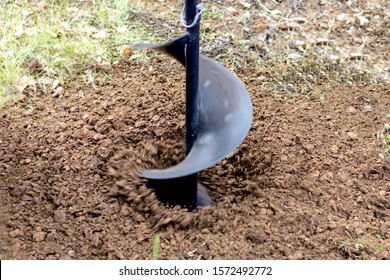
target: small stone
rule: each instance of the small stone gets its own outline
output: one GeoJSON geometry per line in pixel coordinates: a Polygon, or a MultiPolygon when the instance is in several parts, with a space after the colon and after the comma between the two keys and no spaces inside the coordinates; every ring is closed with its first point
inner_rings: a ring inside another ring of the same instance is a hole
{"type": "Polygon", "coordinates": [[[210,230],[206,228],[203,228],[201,231],[201,233],[205,234],[209,234],[210,232],[210,230]]]}
{"type": "Polygon", "coordinates": [[[73,257],[75,256],[75,251],[73,250],[69,250],[67,254],[68,256],[73,257]]]}
{"type": "Polygon", "coordinates": [[[339,149],[337,145],[333,145],[331,148],[332,153],[336,154],[337,152],[338,154],[339,149]]]}
{"type": "Polygon", "coordinates": [[[336,19],[338,21],[346,21],[348,18],[347,14],[343,13],[342,13],[338,15],[337,14],[336,19]]]}
{"type": "Polygon", "coordinates": [[[23,186],[19,186],[15,187],[12,191],[11,194],[16,197],[20,197],[25,194],[26,190],[27,189],[23,186]]]}
{"type": "Polygon", "coordinates": [[[320,174],[321,173],[317,170],[315,171],[310,175],[316,178],[318,178],[320,174]]]}
{"type": "Polygon", "coordinates": [[[12,231],[8,234],[13,238],[15,238],[20,236],[24,233],[19,229],[16,229],[12,231]]]}
{"type": "Polygon", "coordinates": [[[124,46],[122,52],[122,53],[125,58],[129,58],[132,54],[132,52],[129,46],[124,46]]]}
{"type": "Polygon", "coordinates": [[[357,113],[357,109],[355,107],[351,106],[349,106],[346,111],[347,111],[347,113],[353,114],[357,113]]]}
{"type": "Polygon", "coordinates": [[[105,135],[99,133],[95,133],[92,138],[96,141],[101,140],[105,138],[105,135]]]}
{"type": "Polygon", "coordinates": [[[63,87],[59,87],[57,88],[56,88],[52,95],[52,97],[57,97],[61,95],[64,91],[64,88],[63,87]]]}
{"type": "Polygon", "coordinates": [[[157,129],[153,130],[153,133],[158,137],[162,136],[164,133],[164,131],[160,129],[157,129]]]}
{"type": "Polygon", "coordinates": [[[140,214],[136,213],[135,215],[134,213],[133,219],[137,222],[144,222],[145,220],[145,218],[140,214]]]}
{"type": "Polygon", "coordinates": [[[109,205],[107,203],[103,202],[98,205],[98,209],[103,210],[108,209],[109,205]]]}
{"type": "Polygon", "coordinates": [[[158,115],[154,115],[151,120],[152,122],[156,122],[160,120],[160,116],[158,115]]]}
{"type": "Polygon", "coordinates": [[[369,24],[369,20],[364,16],[360,15],[362,16],[358,16],[358,21],[360,26],[365,26],[369,24]]]}
{"type": "Polygon", "coordinates": [[[61,223],[65,222],[66,218],[66,212],[64,210],[60,209],[61,210],[56,210],[54,213],[53,217],[55,222],[60,223],[61,223]]]}
{"type": "Polygon", "coordinates": [[[268,214],[268,209],[266,208],[260,208],[259,212],[259,216],[260,215],[264,216],[268,214]]]}
{"type": "Polygon", "coordinates": [[[57,88],[57,87],[59,84],[60,83],[58,79],[54,80],[54,81],[52,85],[52,86],[54,89],[57,88]]]}
{"type": "Polygon", "coordinates": [[[89,119],[90,115],[87,113],[85,113],[82,115],[82,119],[86,121],[87,120],[89,119]]]}
{"type": "Polygon", "coordinates": [[[99,174],[94,174],[93,178],[95,182],[99,182],[101,178],[99,174]]]}
{"type": "Polygon", "coordinates": [[[347,136],[351,139],[354,140],[358,139],[358,134],[356,132],[350,131],[351,132],[347,132],[347,136]]]}
{"type": "Polygon", "coordinates": [[[42,231],[37,231],[39,232],[35,232],[33,235],[33,241],[36,242],[40,242],[44,240],[47,234],[47,233],[42,231]]]}
{"type": "Polygon", "coordinates": [[[48,241],[52,242],[56,241],[57,237],[56,239],[56,235],[55,232],[51,232],[49,233],[48,233],[46,237],[46,241],[48,241]]]}
{"type": "Polygon", "coordinates": [[[18,97],[18,101],[20,102],[24,102],[26,98],[26,95],[24,94],[19,94],[18,97]]]}

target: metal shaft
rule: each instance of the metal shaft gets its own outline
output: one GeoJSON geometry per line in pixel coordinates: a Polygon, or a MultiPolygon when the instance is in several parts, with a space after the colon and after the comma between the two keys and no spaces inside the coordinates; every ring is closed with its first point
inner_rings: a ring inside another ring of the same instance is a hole
{"type": "MultiPolygon", "coordinates": [[[[187,35],[188,37],[186,49],[186,155],[188,155],[198,134],[199,108],[198,90],[199,86],[199,21],[192,27],[187,29],[187,35]]],[[[197,177],[197,173],[195,173],[186,177],[185,181],[187,186],[181,186],[186,188],[188,192],[185,194],[188,195],[187,201],[189,201],[193,204],[188,208],[196,208],[197,200],[197,192],[198,186],[197,177]]],[[[186,24],[189,26],[194,22],[197,12],[197,0],[185,0],[185,6],[186,24]]]]}
{"type": "MultiPolygon", "coordinates": [[[[193,27],[187,28],[188,40],[186,50],[186,155],[189,153],[196,138],[198,130],[199,112],[198,96],[199,80],[199,20],[193,27]]],[[[185,10],[187,25],[192,24],[197,13],[197,0],[186,0],[185,10]]]]}

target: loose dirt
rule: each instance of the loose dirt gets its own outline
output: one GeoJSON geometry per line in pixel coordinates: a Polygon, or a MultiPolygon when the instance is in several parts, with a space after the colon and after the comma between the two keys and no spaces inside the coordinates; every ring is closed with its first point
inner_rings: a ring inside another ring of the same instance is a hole
{"type": "Polygon", "coordinates": [[[121,61],[90,84],[77,77],[68,83],[61,95],[31,95],[25,100],[8,103],[0,112],[0,152],[1,240],[0,259],[151,259],[154,236],[161,232],[160,259],[341,259],[349,258],[390,259],[390,164],[378,135],[383,128],[390,105],[388,88],[365,84],[353,87],[336,84],[320,94],[306,95],[272,95],[260,90],[254,71],[238,73],[250,92],[255,109],[253,125],[245,141],[234,153],[217,165],[200,173],[200,181],[208,188],[214,204],[191,212],[162,205],[137,173],[144,168],[170,166],[183,158],[184,118],[184,70],[170,59],[155,57],[147,64],[126,60],[121,61]]]}

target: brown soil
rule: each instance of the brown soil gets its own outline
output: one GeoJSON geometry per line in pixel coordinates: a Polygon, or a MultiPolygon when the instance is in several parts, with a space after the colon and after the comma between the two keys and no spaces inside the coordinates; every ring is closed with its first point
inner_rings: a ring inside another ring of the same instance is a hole
{"type": "Polygon", "coordinates": [[[216,166],[200,173],[200,180],[208,189],[215,204],[191,212],[161,205],[137,174],[141,168],[170,166],[182,158],[184,129],[183,69],[171,60],[154,57],[148,66],[137,62],[123,61],[107,70],[111,80],[99,74],[93,85],[87,84],[79,77],[71,81],[60,95],[31,95],[28,99],[7,104],[0,112],[0,193],[2,204],[0,258],[8,259],[151,259],[154,236],[161,231],[160,259],[340,259],[348,258],[390,259],[390,166],[377,135],[384,125],[390,104],[388,87],[376,87],[367,84],[353,87],[336,85],[319,95],[272,96],[260,90],[253,70],[239,74],[250,92],[255,109],[252,129],[239,149],[216,166]]]}

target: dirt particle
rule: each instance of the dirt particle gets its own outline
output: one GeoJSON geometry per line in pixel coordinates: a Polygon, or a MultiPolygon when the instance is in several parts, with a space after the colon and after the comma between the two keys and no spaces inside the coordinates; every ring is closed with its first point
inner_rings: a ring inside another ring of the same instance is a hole
{"type": "Polygon", "coordinates": [[[347,131],[347,135],[349,139],[353,140],[357,140],[358,138],[358,134],[356,132],[352,131],[348,132],[347,131]]]}
{"type": "Polygon", "coordinates": [[[33,241],[36,242],[43,242],[41,241],[45,240],[45,238],[47,234],[48,233],[41,231],[37,231],[39,232],[35,232],[33,235],[33,241]]]}
{"type": "Polygon", "coordinates": [[[68,256],[70,257],[74,257],[76,253],[74,250],[69,250],[67,253],[68,256]]]}
{"type": "Polygon", "coordinates": [[[60,223],[62,223],[66,221],[66,212],[64,210],[60,209],[55,211],[53,217],[55,222],[60,223]]]}
{"type": "Polygon", "coordinates": [[[16,229],[10,232],[9,233],[10,236],[14,238],[16,238],[24,234],[23,233],[20,229],[16,229]]]}

